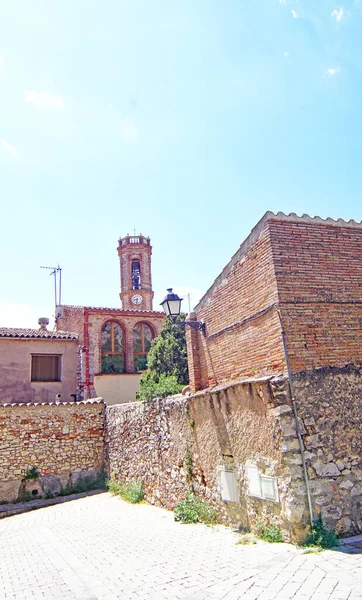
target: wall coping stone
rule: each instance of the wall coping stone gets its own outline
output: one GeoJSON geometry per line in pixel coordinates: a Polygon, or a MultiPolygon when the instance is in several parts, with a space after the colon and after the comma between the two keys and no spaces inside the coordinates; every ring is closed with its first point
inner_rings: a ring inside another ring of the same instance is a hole
{"type": "Polygon", "coordinates": [[[197,313],[202,308],[213,293],[227,276],[233,267],[246,253],[259,237],[266,225],[269,221],[290,222],[305,224],[309,224],[331,226],[343,228],[355,228],[362,229],[362,222],[357,222],[351,219],[348,222],[340,218],[337,221],[330,217],[324,219],[318,216],[312,217],[306,214],[299,216],[295,213],[285,214],[282,212],[275,213],[271,211],[267,211],[251,231],[242,243],[239,248],[221,272],[193,310],[197,313]]]}
{"type": "Polygon", "coordinates": [[[42,402],[44,403],[36,402],[32,402],[10,403],[0,404],[0,408],[17,407],[21,407],[25,406],[29,407],[34,406],[69,406],[91,404],[104,404],[104,400],[101,396],[96,398],[91,398],[87,400],[78,401],[76,402],[72,401],[68,401],[56,402],[55,401],[49,402],[42,402]]]}

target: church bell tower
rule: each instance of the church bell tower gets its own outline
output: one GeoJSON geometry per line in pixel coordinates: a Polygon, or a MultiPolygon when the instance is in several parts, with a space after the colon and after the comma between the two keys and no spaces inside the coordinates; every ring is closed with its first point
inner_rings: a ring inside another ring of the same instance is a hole
{"type": "Polygon", "coordinates": [[[121,290],[120,297],[122,306],[122,310],[153,310],[153,297],[151,273],[151,260],[152,248],[150,242],[150,238],[142,235],[142,234],[131,236],[128,233],[127,236],[119,239],[118,249],[118,253],[120,261],[120,278],[121,290]]]}

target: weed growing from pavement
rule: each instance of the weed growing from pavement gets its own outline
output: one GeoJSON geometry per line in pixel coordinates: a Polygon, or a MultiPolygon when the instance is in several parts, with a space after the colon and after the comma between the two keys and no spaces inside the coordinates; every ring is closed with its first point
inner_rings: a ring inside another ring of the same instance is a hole
{"type": "Polygon", "coordinates": [[[132,503],[138,503],[144,499],[144,492],[143,485],[141,481],[125,482],[117,480],[115,474],[112,474],[110,480],[107,481],[107,485],[108,489],[112,494],[121,496],[123,500],[132,503]]]}
{"type": "Polygon", "coordinates": [[[321,515],[319,515],[315,521],[312,530],[303,543],[302,546],[316,547],[317,548],[326,549],[338,546],[339,542],[338,538],[335,532],[331,529],[327,527],[324,523],[321,515]]]}
{"type": "Polygon", "coordinates": [[[175,521],[179,521],[186,524],[195,523],[204,523],[208,525],[213,525],[216,521],[216,511],[200,498],[191,491],[186,492],[186,498],[177,505],[174,510],[174,515],[175,521]]]}
{"type": "Polygon", "coordinates": [[[257,539],[253,534],[249,533],[245,534],[241,534],[241,535],[237,542],[237,545],[246,545],[257,544],[257,539]]]}
{"type": "Polygon", "coordinates": [[[256,533],[259,538],[270,543],[278,543],[283,542],[283,538],[280,529],[276,526],[272,524],[267,524],[263,521],[259,521],[256,526],[256,533]]]}

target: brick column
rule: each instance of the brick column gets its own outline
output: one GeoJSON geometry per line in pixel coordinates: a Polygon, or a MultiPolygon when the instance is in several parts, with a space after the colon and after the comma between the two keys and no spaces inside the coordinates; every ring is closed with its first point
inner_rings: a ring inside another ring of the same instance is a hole
{"type": "MultiPolygon", "coordinates": [[[[203,334],[196,329],[186,326],[185,335],[186,333],[187,355],[188,360],[189,380],[191,393],[194,393],[201,388],[201,375],[199,355],[199,336],[203,334]]],[[[188,316],[188,320],[197,321],[197,315],[193,312],[188,316]]]]}

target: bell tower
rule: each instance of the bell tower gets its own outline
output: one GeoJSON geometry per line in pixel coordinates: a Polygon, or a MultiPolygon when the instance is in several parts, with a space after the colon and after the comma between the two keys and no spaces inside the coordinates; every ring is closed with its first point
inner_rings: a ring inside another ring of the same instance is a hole
{"type": "Polygon", "coordinates": [[[120,297],[122,306],[122,310],[153,310],[153,297],[151,273],[151,260],[152,248],[150,242],[150,238],[146,237],[141,234],[131,236],[127,233],[126,237],[119,239],[118,248],[118,253],[120,261],[120,278],[121,290],[120,297]]]}

